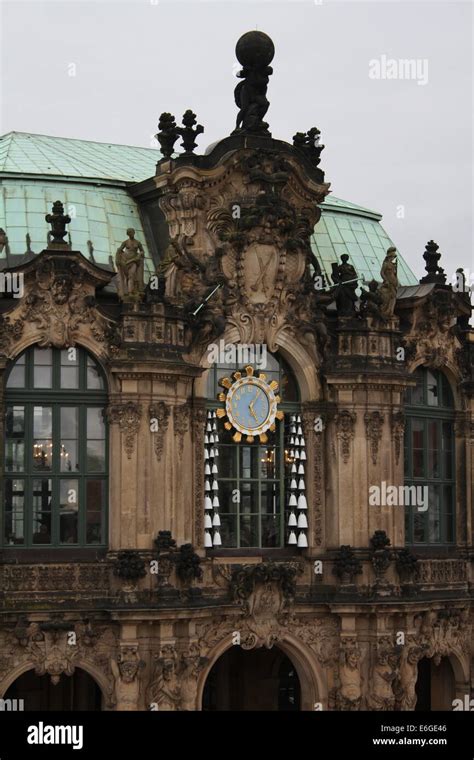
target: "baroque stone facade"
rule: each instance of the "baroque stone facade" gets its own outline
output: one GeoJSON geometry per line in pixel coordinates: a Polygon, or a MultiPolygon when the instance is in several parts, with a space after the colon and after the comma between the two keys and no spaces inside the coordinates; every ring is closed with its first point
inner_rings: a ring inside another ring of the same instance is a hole
{"type": "MultiPolygon", "coordinates": [[[[472,495],[474,407],[473,331],[466,323],[466,300],[440,279],[413,287],[394,303],[391,254],[384,263],[380,298],[365,296],[371,308],[360,309],[348,262],[335,262],[333,283],[314,284],[321,272],[310,248],[310,237],[329,187],[319,166],[321,146],[314,144],[315,133],[299,133],[293,145],[272,138],[252,104],[251,70],[246,71],[246,102],[236,131],[203,155],[194,154],[194,137],[186,132],[186,152],[172,159],[176,125],[171,114],[162,114],[158,138],[165,149],[154,177],[132,189],[138,203],[156,202],[167,231],[156,291],[149,285],[129,300],[105,293],[115,274],[91,263],[63,242],[60,229],[48,248],[20,268],[26,282],[22,299],[3,299],[0,317],[0,403],[4,406],[4,374],[28,346],[63,348],[82,346],[101,363],[108,384],[109,476],[108,545],[105,549],[47,551],[7,547],[0,550],[0,698],[26,670],[56,682],[82,668],[98,683],[106,710],[200,710],[211,669],[233,645],[246,651],[279,648],[294,664],[301,690],[301,710],[414,710],[419,660],[450,661],[456,697],[462,697],[471,689],[473,548],[472,495]],[[209,550],[204,545],[204,450],[208,345],[221,338],[228,344],[262,344],[289,364],[299,387],[307,451],[308,548],[209,550]],[[374,483],[404,484],[405,390],[413,386],[412,372],[419,366],[444,370],[453,392],[455,412],[463,421],[456,431],[456,538],[441,557],[430,545],[418,556],[412,573],[399,557],[405,545],[404,514],[400,507],[368,504],[368,487],[374,483]],[[115,572],[126,551],[134,552],[145,572],[115,572]],[[391,544],[379,550],[371,541],[376,531],[384,531],[391,544]]],[[[193,113],[179,130],[194,130],[193,113]]]]}

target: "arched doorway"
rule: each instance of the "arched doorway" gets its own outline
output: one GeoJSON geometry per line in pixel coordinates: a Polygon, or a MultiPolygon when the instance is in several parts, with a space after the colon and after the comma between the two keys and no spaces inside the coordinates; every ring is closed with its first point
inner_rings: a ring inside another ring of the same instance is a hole
{"type": "Polygon", "coordinates": [[[31,711],[39,710],[44,711],[100,711],[102,700],[100,688],[91,676],[84,670],[77,668],[72,676],[62,675],[57,685],[52,684],[50,675],[37,676],[33,670],[29,670],[16,679],[8,689],[3,699],[22,699],[24,703],[24,711],[31,711]]]}
{"type": "Polygon", "coordinates": [[[219,658],[210,671],[203,691],[202,709],[206,711],[258,711],[262,710],[277,711],[297,711],[301,709],[301,687],[296,669],[286,654],[276,647],[270,650],[262,648],[248,651],[236,646],[229,649],[219,658]]]}
{"type": "Polygon", "coordinates": [[[456,697],[456,685],[454,672],[448,657],[443,657],[437,665],[433,659],[422,658],[418,665],[418,677],[416,685],[417,703],[415,709],[417,711],[445,711],[453,709],[453,701],[456,697]]]}

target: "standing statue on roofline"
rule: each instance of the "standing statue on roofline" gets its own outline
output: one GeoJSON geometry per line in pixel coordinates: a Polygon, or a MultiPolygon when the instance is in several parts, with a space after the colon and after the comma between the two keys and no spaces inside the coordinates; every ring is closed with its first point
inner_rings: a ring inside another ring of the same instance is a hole
{"type": "Polygon", "coordinates": [[[128,239],[122,242],[116,253],[116,261],[118,277],[118,288],[119,296],[122,301],[137,301],[141,299],[144,291],[144,250],[142,245],[139,241],[135,239],[135,231],[132,227],[127,230],[128,239]]]}

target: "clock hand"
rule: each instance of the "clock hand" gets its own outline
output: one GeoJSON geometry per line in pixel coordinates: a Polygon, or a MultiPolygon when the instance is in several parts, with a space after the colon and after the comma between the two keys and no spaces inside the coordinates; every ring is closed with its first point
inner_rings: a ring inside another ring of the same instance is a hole
{"type": "Polygon", "coordinates": [[[251,414],[256,421],[258,422],[258,419],[253,408],[253,403],[252,401],[249,405],[249,409],[251,414]]]}

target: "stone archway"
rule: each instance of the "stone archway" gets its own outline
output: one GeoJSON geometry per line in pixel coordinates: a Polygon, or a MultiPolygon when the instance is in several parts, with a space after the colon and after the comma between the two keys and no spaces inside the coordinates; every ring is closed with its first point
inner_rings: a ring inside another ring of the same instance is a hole
{"type": "Polygon", "coordinates": [[[57,683],[53,683],[49,675],[37,675],[33,668],[28,668],[12,681],[4,693],[3,700],[23,700],[23,710],[28,711],[101,711],[103,703],[103,695],[98,683],[87,671],[81,668],[75,668],[73,675],[62,675],[57,683]]]}
{"type": "MultiPolygon", "coordinates": [[[[321,709],[327,709],[327,689],[320,670],[320,666],[313,652],[293,636],[289,635],[277,642],[270,652],[275,649],[282,653],[295,671],[295,678],[288,673],[289,679],[293,678],[294,683],[298,682],[299,690],[299,710],[304,711],[311,711],[321,709]]],[[[197,686],[197,710],[205,709],[204,692],[208,678],[213,668],[222,656],[233,647],[229,645],[229,637],[226,637],[207,654],[207,665],[200,673],[197,686]]],[[[269,677],[278,680],[278,663],[268,659],[268,671],[269,677]]],[[[254,651],[270,651],[263,648],[252,650],[243,650],[244,655],[254,651]]]]}
{"type": "Polygon", "coordinates": [[[416,686],[417,701],[415,711],[451,711],[456,697],[456,678],[450,657],[434,658],[423,657],[418,664],[418,676],[416,686]]]}
{"type": "Polygon", "coordinates": [[[216,661],[208,675],[203,693],[202,709],[206,711],[261,711],[298,711],[301,707],[301,688],[296,669],[289,658],[282,650],[276,646],[269,650],[263,647],[246,651],[240,647],[231,647],[216,661]]]}

